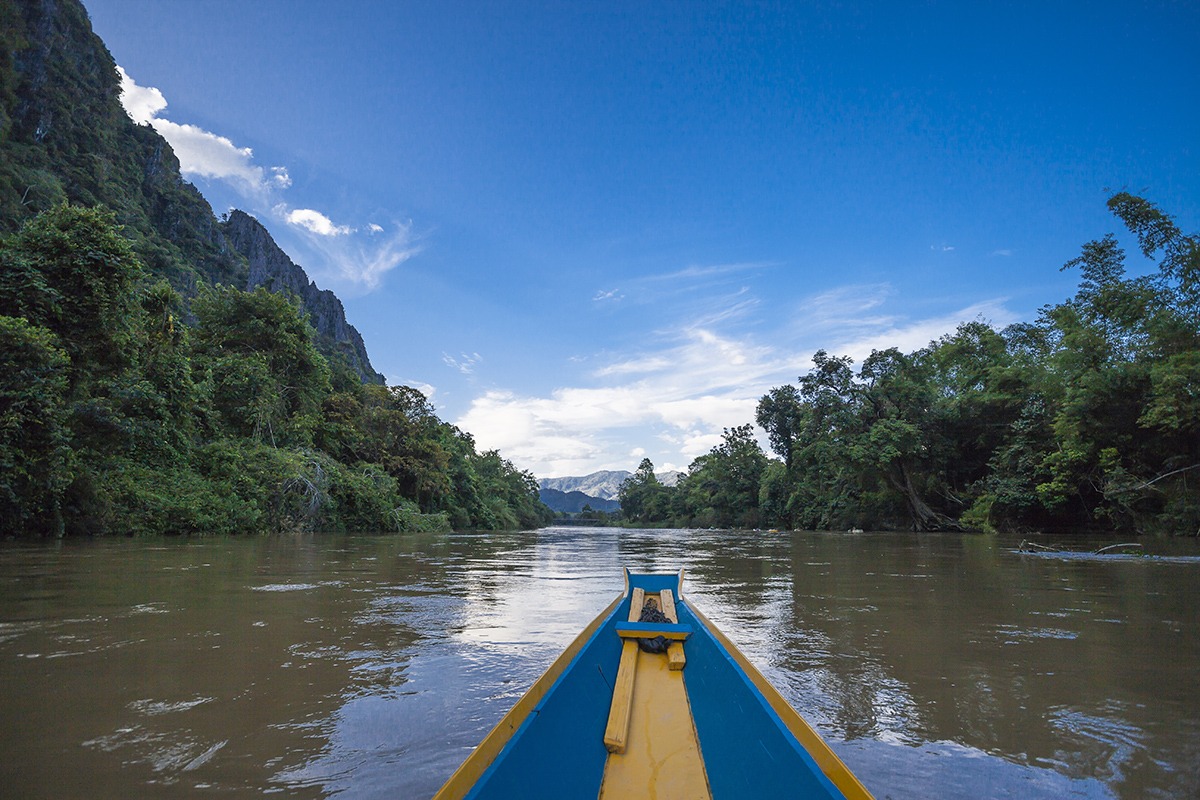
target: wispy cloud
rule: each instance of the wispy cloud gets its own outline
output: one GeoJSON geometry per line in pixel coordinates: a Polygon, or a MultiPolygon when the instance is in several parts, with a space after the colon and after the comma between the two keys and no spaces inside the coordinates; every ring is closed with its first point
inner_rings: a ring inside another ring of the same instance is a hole
{"type": "Polygon", "coordinates": [[[886,284],[844,287],[805,299],[800,305],[808,320],[767,334],[772,344],[763,344],[755,334],[731,332],[728,319],[709,325],[684,324],[660,331],[652,344],[634,352],[611,355],[588,373],[539,397],[494,388],[480,395],[456,424],[472,432],[482,447],[496,447],[521,466],[543,476],[574,474],[601,468],[632,469],[643,455],[654,452],[657,469],[683,468],[721,442],[722,429],[752,422],[759,398],[774,387],[793,382],[811,367],[811,355],[820,347],[861,361],[872,350],[895,346],[910,352],[953,330],[961,323],[983,317],[998,326],[1016,320],[1000,300],[990,300],[925,318],[913,318],[899,312],[887,313],[885,308],[894,291],[886,284]]]}
{"type": "Polygon", "coordinates": [[[997,249],[992,251],[989,255],[993,257],[1009,257],[1013,255],[1013,251],[1010,249],[997,249]]]}
{"type": "Polygon", "coordinates": [[[371,291],[378,287],[386,274],[421,250],[413,235],[411,223],[395,223],[389,231],[374,221],[362,227],[336,223],[326,214],[313,208],[292,208],[280,195],[292,185],[292,178],[285,166],[264,167],[256,162],[251,148],[238,146],[228,138],[193,125],[177,123],[161,116],[168,104],[162,92],[154,87],[140,86],[118,65],[121,84],[121,100],[126,111],[135,123],[151,125],[171,146],[179,160],[181,173],[186,177],[218,180],[233,188],[254,211],[286,224],[322,260],[315,267],[352,291],[371,291]]]}
{"type": "Polygon", "coordinates": [[[768,262],[744,262],[738,263],[707,265],[691,265],[679,269],[637,276],[626,281],[622,296],[628,296],[636,302],[647,304],[657,304],[668,298],[693,297],[703,297],[707,299],[726,296],[731,290],[736,292],[741,289],[749,273],[758,272],[778,265],[768,262]]]}
{"type": "Polygon", "coordinates": [[[827,349],[840,355],[850,355],[858,364],[873,351],[895,347],[906,353],[922,348],[943,335],[952,332],[962,323],[977,320],[983,320],[997,327],[1002,327],[1017,321],[1019,317],[1005,307],[1003,298],[974,304],[952,312],[924,319],[914,320],[895,319],[884,328],[850,339],[846,339],[827,349]]]}
{"type": "Polygon", "coordinates": [[[483,360],[481,354],[473,352],[469,354],[464,353],[457,358],[443,352],[443,363],[452,368],[465,375],[469,375],[473,374],[475,366],[483,360]]]}

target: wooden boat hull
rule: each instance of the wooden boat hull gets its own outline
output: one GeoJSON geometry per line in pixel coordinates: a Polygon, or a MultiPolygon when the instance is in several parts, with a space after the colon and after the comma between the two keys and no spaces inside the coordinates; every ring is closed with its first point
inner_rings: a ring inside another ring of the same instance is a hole
{"type": "Polygon", "coordinates": [[[680,595],[682,575],[636,575],[626,572],[626,591],[594,619],[490,733],[436,795],[435,800],[509,798],[741,798],[754,797],[868,798],[872,797],[816,733],[716,627],[680,595]],[[646,597],[667,605],[675,621],[657,626],[672,642],[667,654],[643,652],[635,642],[651,625],[633,623],[646,597]]]}

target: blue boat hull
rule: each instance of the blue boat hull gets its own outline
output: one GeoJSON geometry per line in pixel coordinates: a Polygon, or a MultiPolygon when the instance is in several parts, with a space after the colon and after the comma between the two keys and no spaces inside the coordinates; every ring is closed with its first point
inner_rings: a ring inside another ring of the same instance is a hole
{"type": "Polygon", "coordinates": [[[627,590],[586,629],[480,745],[437,795],[437,800],[511,798],[713,797],[870,798],[870,794],[823,742],[721,633],[680,595],[681,575],[627,575],[627,590]],[[683,641],[668,663],[668,656],[637,651],[634,638],[649,626],[628,623],[638,617],[635,598],[662,598],[677,619],[662,628],[683,641]]]}

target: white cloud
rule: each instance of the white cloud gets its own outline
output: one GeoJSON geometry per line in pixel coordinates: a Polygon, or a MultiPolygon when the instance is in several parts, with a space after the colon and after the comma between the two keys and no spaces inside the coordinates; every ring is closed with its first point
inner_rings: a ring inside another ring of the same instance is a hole
{"type": "Polygon", "coordinates": [[[619,300],[624,296],[619,294],[619,289],[607,290],[599,290],[593,298],[594,301],[599,302],[614,299],[619,300]]]}
{"type": "Polygon", "coordinates": [[[433,385],[419,380],[407,379],[397,375],[385,375],[386,384],[391,387],[402,386],[413,388],[422,393],[428,401],[432,401],[437,393],[437,388],[433,385]]]}
{"type": "Polygon", "coordinates": [[[994,257],[1011,257],[1013,254],[1013,250],[1005,248],[1003,249],[998,249],[991,252],[990,255],[994,257]]]}
{"type": "Polygon", "coordinates": [[[120,78],[121,101],[128,115],[138,124],[150,124],[157,114],[167,108],[167,103],[161,91],[153,87],[141,87],[126,73],[122,67],[118,66],[117,70],[120,78]]]}
{"type": "Polygon", "coordinates": [[[252,193],[261,193],[269,189],[274,183],[263,168],[253,163],[253,151],[249,148],[239,148],[229,139],[188,124],[178,124],[165,119],[155,118],[150,123],[171,145],[180,163],[180,170],[186,176],[195,176],[226,181],[252,193]]]}
{"type": "Polygon", "coordinates": [[[492,389],[476,399],[456,425],[471,431],[482,447],[499,449],[515,462],[542,475],[571,474],[574,469],[629,468],[629,448],[667,435],[679,443],[676,451],[689,461],[719,443],[721,429],[752,421],[758,398],[776,384],[792,379],[799,373],[800,360],[781,356],[775,350],[736,340],[705,329],[685,329],[662,353],[637,355],[605,365],[593,373],[593,379],[629,377],[630,381],[609,386],[572,386],[555,389],[546,397],[522,396],[492,389]]]}
{"type": "Polygon", "coordinates": [[[254,163],[252,149],[236,146],[230,139],[189,124],[180,124],[158,116],[167,108],[167,102],[161,91],[154,87],[140,87],[122,68],[118,66],[121,83],[121,101],[128,115],[138,124],[149,124],[170,144],[180,163],[180,170],[186,176],[221,180],[231,184],[240,191],[259,198],[274,188],[285,188],[292,184],[285,167],[273,167],[266,169],[254,163]]]}
{"type": "Polygon", "coordinates": [[[292,178],[285,166],[263,167],[255,162],[253,151],[247,147],[239,147],[228,138],[192,125],[176,123],[161,116],[169,104],[157,88],[140,86],[119,66],[121,99],[128,115],[139,124],[150,124],[170,144],[180,162],[180,170],[185,177],[218,180],[232,187],[253,210],[288,224],[307,248],[307,255],[319,256],[317,263],[303,257],[295,259],[309,270],[338,284],[338,291],[368,292],[378,288],[387,273],[420,251],[413,239],[411,223],[396,224],[390,234],[380,224],[370,223],[360,236],[354,226],[334,223],[326,213],[310,208],[292,208],[280,199],[281,193],[292,186],[292,178]]]}
{"type": "Polygon", "coordinates": [[[805,300],[801,307],[812,314],[807,322],[770,334],[779,345],[763,345],[747,334],[735,336],[714,327],[683,326],[660,338],[656,346],[611,358],[570,385],[561,386],[540,397],[493,389],[477,397],[455,424],[473,433],[481,447],[497,448],[518,465],[539,475],[585,474],[598,469],[633,469],[642,457],[651,457],[659,470],[704,455],[721,442],[723,429],[753,422],[758,400],[773,387],[793,382],[811,367],[811,354],[822,345],[832,353],[851,355],[858,364],[872,350],[895,346],[910,353],[967,321],[983,317],[1000,326],[1016,319],[999,300],[986,301],[921,320],[883,312],[892,288],[882,284],[845,287],[805,300]]]}
{"type": "Polygon", "coordinates": [[[321,236],[343,236],[351,233],[355,230],[348,226],[335,225],[327,216],[318,211],[311,209],[293,209],[287,213],[285,219],[290,224],[295,225],[321,236]]]}

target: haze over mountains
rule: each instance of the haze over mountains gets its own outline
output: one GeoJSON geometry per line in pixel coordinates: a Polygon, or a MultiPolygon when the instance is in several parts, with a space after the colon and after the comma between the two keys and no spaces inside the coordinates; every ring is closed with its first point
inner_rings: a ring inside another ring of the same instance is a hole
{"type": "MultiPolygon", "coordinates": [[[[542,478],[539,482],[540,487],[558,490],[564,492],[578,491],[596,498],[612,500],[618,498],[621,484],[632,476],[632,472],[624,470],[603,470],[579,477],[542,478]]],[[[677,471],[665,471],[656,475],[660,482],[668,486],[674,486],[684,473],[677,471]]]]}

